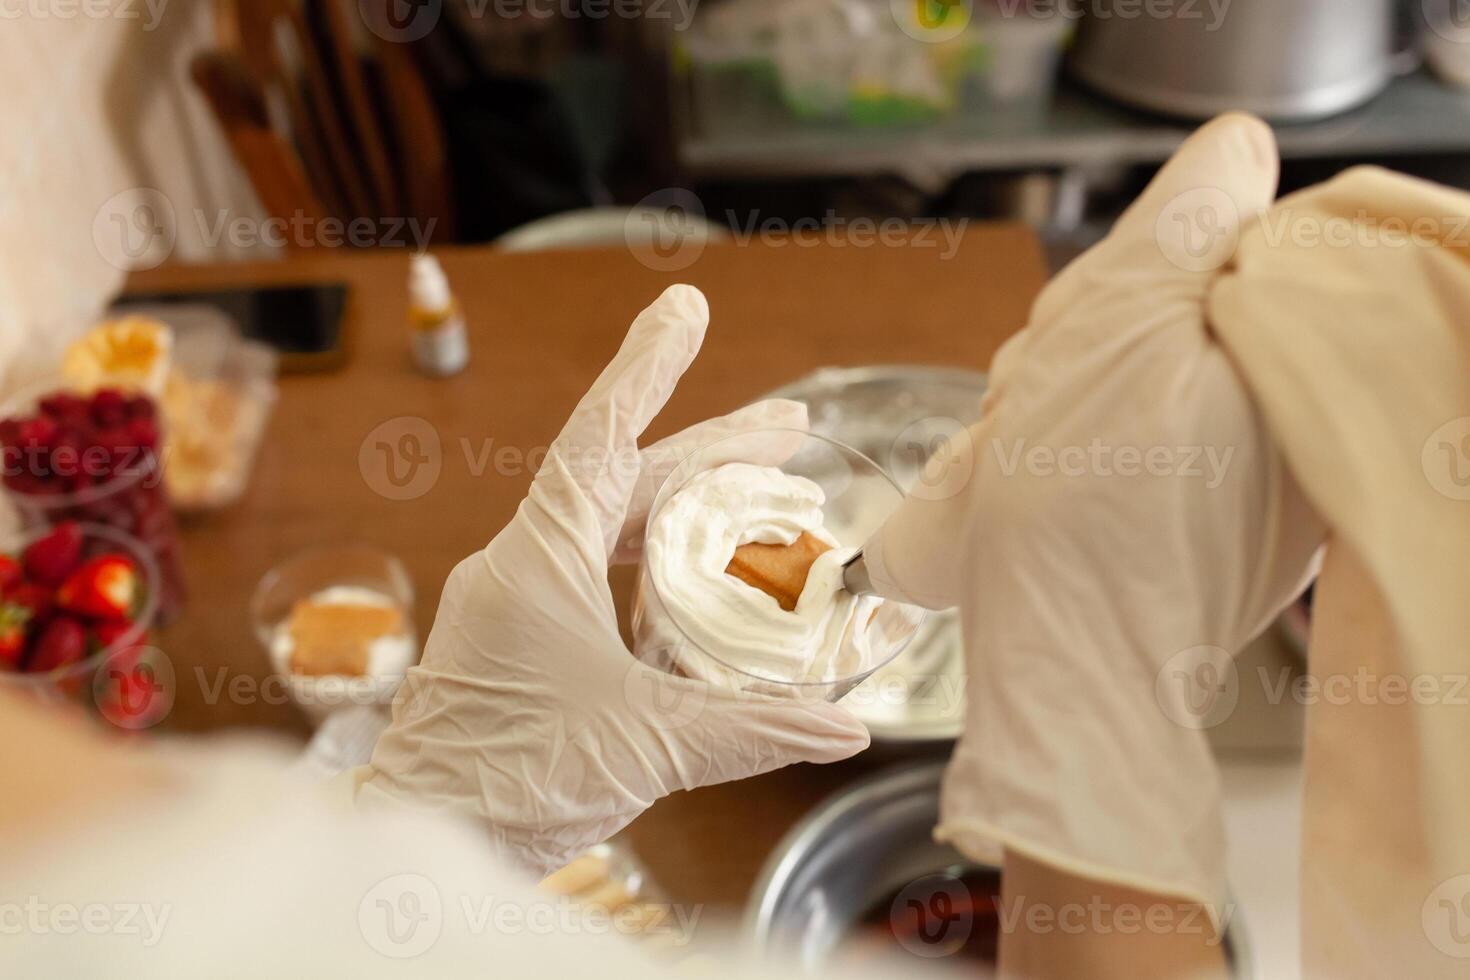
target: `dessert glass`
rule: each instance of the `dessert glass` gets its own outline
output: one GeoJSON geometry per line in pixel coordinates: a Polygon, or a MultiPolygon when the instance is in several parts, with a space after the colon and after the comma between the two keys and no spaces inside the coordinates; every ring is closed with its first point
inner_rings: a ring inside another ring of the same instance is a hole
{"type": "MultiPolygon", "coordinates": [[[[774,676],[740,661],[736,644],[719,652],[705,648],[675,608],[662,598],[646,559],[641,563],[631,616],[637,657],[663,671],[687,676],[712,678],[716,683],[741,691],[809,700],[837,701],[872,673],[902,652],[926,617],[923,608],[887,599],[876,608],[867,626],[871,646],[870,657],[854,671],[836,671],[829,656],[819,655],[809,675],[793,677],[774,676]]],[[[650,509],[648,527],[653,529],[664,506],[696,475],[728,463],[742,462],[773,467],[816,483],[824,490],[824,527],[845,548],[861,548],[905,498],[901,487],[882,467],[860,452],[833,439],[799,429],[768,429],[732,435],[702,448],[677,463],[665,477],[650,509]]]]}
{"type": "MultiPolygon", "coordinates": [[[[403,678],[402,671],[382,675],[342,676],[303,676],[290,671],[289,654],[283,659],[276,641],[298,601],[308,599],[328,589],[343,587],[358,588],[375,593],[403,610],[406,641],[416,648],[416,632],[413,619],[414,589],[407,570],[399,558],[366,544],[331,545],[300,553],[265,573],[249,602],[252,626],[277,675],[281,677],[292,698],[315,723],[341,707],[390,704],[403,678]]],[[[417,650],[403,665],[404,671],[417,659],[417,650]]]]}

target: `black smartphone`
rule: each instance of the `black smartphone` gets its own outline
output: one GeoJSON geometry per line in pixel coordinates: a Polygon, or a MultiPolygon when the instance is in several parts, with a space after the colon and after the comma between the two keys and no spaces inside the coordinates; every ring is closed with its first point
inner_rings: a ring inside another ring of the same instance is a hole
{"type": "Polygon", "coordinates": [[[349,288],[343,283],[322,283],[273,287],[214,289],[124,294],[113,306],[113,314],[124,314],[131,308],[172,303],[202,304],[216,307],[233,319],[245,337],[265,343],[279,352],[281,371],[322,371],[338,367],[346,361],[345,318],[349,288]]]}

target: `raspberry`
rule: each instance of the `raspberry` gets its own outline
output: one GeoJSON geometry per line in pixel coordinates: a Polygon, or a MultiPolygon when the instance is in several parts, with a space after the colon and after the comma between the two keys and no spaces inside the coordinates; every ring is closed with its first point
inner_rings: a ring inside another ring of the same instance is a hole
{"type": "Polygon", "coordinates": [[[44,416],[27,419],[19,423],[17,433],[19,445],[23,447],[50,447],[55,445],[62,429],[55,421],[44,416]]]}
{"type": "Polygon", "coordinates": [[[154,402],[149,396],[140,394],[127,399],[127,416],[131,419],[154,419],[156,415],[156,406],[154,402]]]}
{"type": "Polygon", "coordinates": [[[97,391],[92,398],[91,407],[91,418],[99,426],[103,427],[119,425],[125,421],[128,415],[128,398],[118,389],[105,388],[97,391]]]}
{"type": "Polygon", "coordinates": [[[127,426],[127,432],[134,445],[146,450],[153,450],[157,448],[159,437],[158,427],[152,419],[135,418],[128,421],[127,426]]]}
{"type": "Polygon", "coordinates": [[[80,397],[69,392],[58,392],[41,400],[39,406],[41,413],[57,421],[69,421],[75,423],[89,418],[90,413],[87,402],[80,397]]]}

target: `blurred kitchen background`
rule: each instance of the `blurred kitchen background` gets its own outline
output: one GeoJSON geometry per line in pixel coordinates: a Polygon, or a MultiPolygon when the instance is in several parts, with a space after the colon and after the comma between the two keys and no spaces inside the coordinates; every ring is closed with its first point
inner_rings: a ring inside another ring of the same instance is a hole
{"type": "MultiPolygon", "coordinates": [[[[1040,231],[1056,264],[1098,237],[1195,121],[1232,107],[1254,110],[1278,123],[1287,191],[1357,163],[1376,162],[1457,185],[1470,181],[1470,3],[1465,0],[128,0],[90,18],[69,4],[41,4],[21,30],[7,30],[3,204],[13,240],[0,281],[0,304],[39,323],[89,318],[129,267],[171,261],[216,261],[281,251],[280,243],[235,233],[215,219],[306,216],[372,220],[374,246],[421,244],[392,222],[414,218],[435,243],[496,241],[530,248],[621,235],[628,208],[642,206],[744,230],[763,220],[952,217],[1020,219],[1040,231]],[[100,241],[122,235],[122,255],[100,241]]],[[[285,247],[322,246],[296,235],[285,247]]]]}

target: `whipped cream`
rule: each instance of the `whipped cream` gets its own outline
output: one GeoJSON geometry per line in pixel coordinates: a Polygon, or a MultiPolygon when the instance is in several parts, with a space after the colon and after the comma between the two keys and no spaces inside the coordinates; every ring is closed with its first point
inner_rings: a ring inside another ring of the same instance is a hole
{"type": "MultiPolygon", "coordinates": [[[[698,647],[728,667],[769,680],[781,682],[829,682],[862,673],[873,661],[869,630],[873,614],[883,599],[853,596],[843,588],[842,568],[857,550],[843,547],[824,527],[824,492],[815,482],[773,468],[735,462],[697,474],[671,496],[649,526],[645,552],[646,572],[663,607],[647,604],[651,642],[680,646],[679,630],[698,647]],[[783,610],[775,598],[725,572],[738,546],[751,543],[790,545],[805,531],[833,547],[814,562],[794,611],[783,610]]],[[[704,656],[679,657],[681,670],[712,683],[737,684],[740,680],[704,656]]]]}

